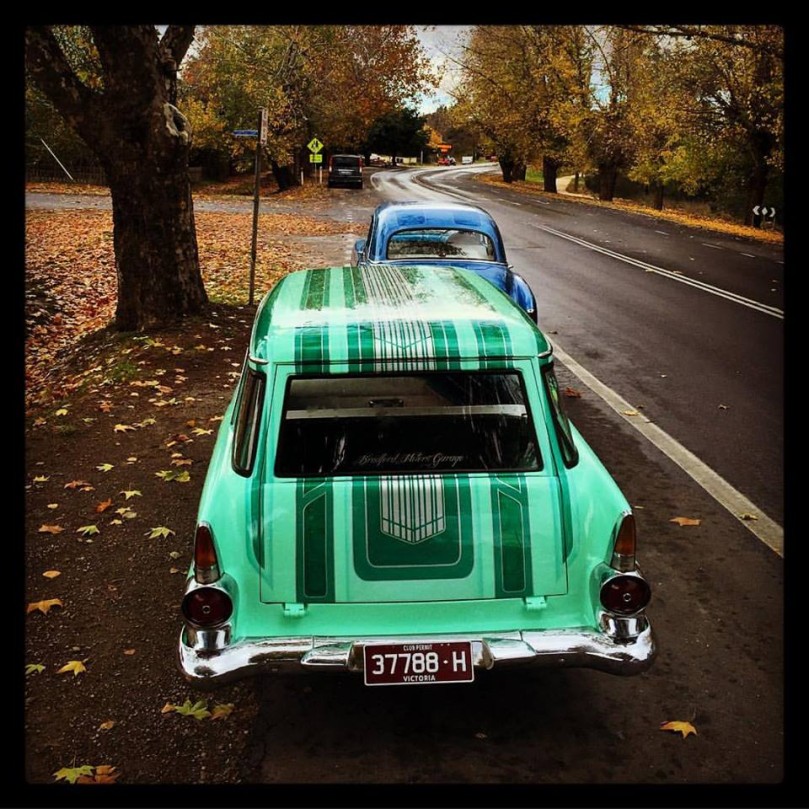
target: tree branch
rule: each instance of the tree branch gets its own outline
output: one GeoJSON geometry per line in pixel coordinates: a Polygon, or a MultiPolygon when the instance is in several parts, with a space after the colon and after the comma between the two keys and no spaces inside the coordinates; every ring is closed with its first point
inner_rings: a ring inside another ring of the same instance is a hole
{"type": "Polygon", "coordinates": [[[178,68],[194,39],[195,25],[189,25],[182,26],[178,25],[170,25],[164,33],[160,41],[161,50],[172,58],[178,68]]]}
{"type": "Polygon", "coordinates": [[[78,78],[68,62],[49,26],[33,26],[26,29],[26,64],[33,80],[56,107],[62,116],[80,133],[84,133],[94,118],[98,107],[99,96],[84,85],[78,78]]]}
{"type": "Polygon", "coordinates": [[[702,38],[748,48],[756,51],[774,56],[780,59],[784,59],[784,53],[783,49],[763,43],[757,42],[744,37],[737,37],[706,29],[704,25],[621,25],[619,27],[635,32],[657,36],[679,37],[689,39],[702,38]]]}

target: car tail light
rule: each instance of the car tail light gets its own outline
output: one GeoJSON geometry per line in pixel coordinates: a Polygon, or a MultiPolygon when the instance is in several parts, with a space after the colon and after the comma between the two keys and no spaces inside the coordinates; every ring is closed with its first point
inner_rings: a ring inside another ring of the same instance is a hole
{"type": "Polygon", "coordinates": [[[624,572],[629,572],[636,569],[636,526],[634,516],[631,512],[626,512],[622,517],[617,529],[613,549],[612,559],[610,565],[617,570],[624,572]]]}
{"type": "Polygon", "coordinates": [[[223,590],[211,587],[202,587],[187,593],[183,600],[181,608],[184,616],[189,623],[197,627],[205,628],[214,627],[227,621],[232,613],[232,602],[230,596],[223,590]]]}
{"type": "Polygon", "coordinates": [[[603,606],[607,611],[621,615],[631,615],[640,611],[646,607],[649,602],[651,595],[650,587],[644,578],[638,575],[618,575],[608,579],[602,584],[600,592],[600,600],[603,606]]]}
{"type": "Polygon", "coordinates": [[[198,524],[195,534],[194,553],[194,579],[201,584],[209,584],[218,580],[221,576],[216,552],[212,530],[209,524],[203,522],[198,524]]]}

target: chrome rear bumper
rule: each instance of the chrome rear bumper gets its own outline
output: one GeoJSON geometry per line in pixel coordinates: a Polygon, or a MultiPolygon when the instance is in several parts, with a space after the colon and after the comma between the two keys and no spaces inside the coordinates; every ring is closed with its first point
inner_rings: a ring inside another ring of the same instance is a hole
{"type": "Polygon", "coordinates": [[[656,651],[653,634],[645,615],[627,619],[601,621],[607,632],[587,628],[559,630],[365,637],[357,638],[309,636],[259,639],[227,644],[224,631],[195,632],[184,629],[179,641],[179,666],[186,679],[201,687],[213,687],[252,675],[308,671],[363,672],[363,645],[373,643],[420,643],[471,640],[473,664],[478,669],[489,669],[509,665],[526,664],[544,667],[587,667],[618,675],[634,675],[646,670],[653,661],[656,651]]]}

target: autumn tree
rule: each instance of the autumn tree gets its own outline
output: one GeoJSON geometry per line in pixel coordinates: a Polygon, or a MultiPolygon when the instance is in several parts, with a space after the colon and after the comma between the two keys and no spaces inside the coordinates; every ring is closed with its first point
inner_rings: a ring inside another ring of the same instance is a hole
{"type": "Polygon", "coordinates": [[[252,126],[258,107],[268,107],[269,135],[266,150],[280,187],[293,180],[285,170],[315,134],[330,149],[337,148],[357,150],[366,139],[374,121],[398,108],[433,78],[412,26],[294,26],[213,26],[203,29],[199,51],[190,61],[182,77],[193,120],[206,121],[212,146],[217,136],[212,122],[219,119],[219,143],[237,156],[244,146],[229,136],[230,130],[252,126]]]}
{"type": "Polygon", "coordinates": [[[747,197],[745,224],[760,224],[753,209],[764,204],[769,180],[773,172],[783,168],[784,152],[784,99],[783,28],[771,25],[727,25],[723,26],[687,26],[685,31],[675,28],[661,33],[676,51],[678,63],[677,82],[691,101],[683,113],[697,149],[732,156],[737,163],[741,160],[747,197]]]}
{"type": "Polygon", "coordinates": [[[190,184],[187,171],[191,134],[186,117],[175,107],[177,70],[194,38],[194,26],[168,26],[161,35],[155,25],[112,26],[96,25],[81,29],[39,25],[26,30],[26,68],[31,79],[99,159],[111,189],[118,290],[116,325],[119,330],[142,330],[202,311],[208,305],[199,266],[190,184]]]}
{"type": "Polygon", "coordinates": [[[396,157],[401,155],[412,156],[417,155],[427,147],[429,140],[429,134],[424,125],[425,119],[421,116],[411,107],[402,107],[376,119],[370,129],[366,142],[361,149],[367,154],[374,152],[390,155],[395,162],[396,157]]]}

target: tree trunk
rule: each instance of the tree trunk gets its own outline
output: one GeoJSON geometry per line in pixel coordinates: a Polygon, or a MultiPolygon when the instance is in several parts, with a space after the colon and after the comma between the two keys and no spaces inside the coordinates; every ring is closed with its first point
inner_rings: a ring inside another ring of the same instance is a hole
{"type": "Polygon", "coordinates": [[[579,172],[576,172],[574,176],[573,193],[579,193],[580,174],[579,172]]]}
{"type": "Polygon", "coordinates": [[[745,212],[745,224],[753,227],[760,228],[762,223],[762,217],[759,209],[764,205],[769,171],[769,169],[766,159],[756,159],[753,170],[748,181],[748,200],[747,209],[745,212]],[[759,214],[754,213],[757,207],[759,210],[759,214]]]}
{"type": "Polygon", "coordinates": [[[557,174],[559,166],[559,161],[548,157],[543,157],[543,185],[544,191],[552,193],[557,193],[557,174]]]}
{"type": "Polygon", "coordinates": [[[599,166],[599,199],[602,201],[613,201],[617,179],[617,169],[614,165],[609,164],[599,166]]]}
{"type": "Polygon", "coordinates": [[[664,192],[664,185],[662,181],[658,180],[654,180],[651,184],[651,188],[653,196],[652,205],[655,210],[663,210],[664,192]]]}
{"type": "Polygon", "coordinates": [[[280,191],[286,190],[294,185],[295,181],[293,177],[289,166],[280,166],[277,161],[273,159],[270,161],[272,173],[279,190],[280,191]]]}
{"type": "Polygon", "coordinates": [[[499,162],[503,179],[504,182],[509,184],[513,182],[513,178],[512,173],[514,165],[514,161],[510,157],[500,156],[499,162]]]}
{"type": "Polygon", "coordinates": [[[512,179],[516,181],[525,181],[527,169],[527,166],[525,162],[517,160],[515,160],[512,170],[512,179]]]}
{"type": "Polygon", "coordinates": [[[116,326],[121,331],[141,330],[175,321],[188,314],[199,314],[205,310],[208,302],[200,273],[190,184],[185,160],[167,161],[152,152],[128,163],[120,156],[104,162],[112,197],[115,251],[118,283],[116,326]]]}

